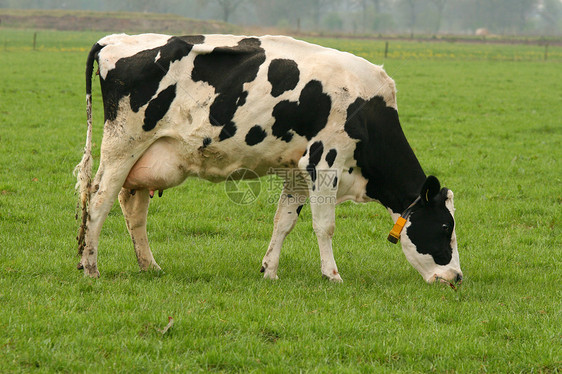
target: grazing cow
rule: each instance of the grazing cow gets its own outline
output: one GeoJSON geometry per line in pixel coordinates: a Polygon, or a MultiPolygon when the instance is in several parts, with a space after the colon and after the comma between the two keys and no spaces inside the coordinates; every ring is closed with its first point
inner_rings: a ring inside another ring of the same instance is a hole
{"type": "Polygon", "coordinates": [[[395,84],[383,69],[351,54],[280,36],[249,37],[225,35],[174,36],[150,34],[132,36],[121,34],[104,37],[92,47],[87,60],[86,81],[88,124],[84,155],[76,170],[80,197],[81,223],[78,238],[81,260],[78,266],[88,276],[99,277],[97,265],[98,241],[102,225],[117,197],[120,202],[141,270],[160,269],[149,248],[146,227],[149,198],[155,192],[177,186],[190,176],[221,182],[241,168],[253,170],[259,176],[271,170],[289,170],[305,183],[285,183],[276,212],[272,238],[260,268],[266,278],[276,279],[282,243],[295,224],[304,201],[310,200],[314,228],[320,249],[322,275],[333,281],[341,281],[332,250],[336,204],[348,200],[359,202],[378,201],[387,208],[396,225],[389,238],[396,242],[400,238],[405,256],[427,282],[461,280],[454,221],[453,192],[441,186],[436,177],[426,177],[403,133],[398,119],[395,84]],[[99,168],[92,182],[92,139],[91,91],[94,60],[98,63],[105,120],[99,168]]]}

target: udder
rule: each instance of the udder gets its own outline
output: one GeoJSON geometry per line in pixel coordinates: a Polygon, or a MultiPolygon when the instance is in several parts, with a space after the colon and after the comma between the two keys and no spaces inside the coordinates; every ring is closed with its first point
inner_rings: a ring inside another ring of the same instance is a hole
{"type": "Polygon", "coordinates": [[[181,144],[176,140],[169,138],[162,138],[153,143],[150,147],[136,163],[131,170],[123,186],[124,188],[134,190],[139,189],[147,189],[151,191],[162,190],[176,186],[182,183],[187,178],[187,169],[181,155],[181,144]]]}

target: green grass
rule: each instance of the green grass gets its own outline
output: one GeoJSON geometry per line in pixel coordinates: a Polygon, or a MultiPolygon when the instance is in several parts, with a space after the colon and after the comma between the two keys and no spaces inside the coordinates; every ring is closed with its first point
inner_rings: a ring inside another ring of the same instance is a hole
{"type": "MultiPolygon", "coordinates": [[[[385,240],[392,223],[385,210],[377,204],[338,206],[334,244],[336,260],[345,283],[337,285],[321,280],[318,250],[308,207],[303,208],[300,221],[283,246],[278,282],[263,281],[258,270],[270,237],[275,206],[269,202],[276,191],[263,191],[257,202],[245,208],[229,202],[222,185],[193,179],[151,201],[148,230],[154,255],[165,272],[140,274],[119,207],[115,205],[103,228],[100,244],[99,265],[102,277],[97,280],[85,279],[76,266],[73,168],[80,158],[85,136],[84,67],[86,52],[100,34],[53,32],[40,35],[46,46],[36,52],[27,48],[33,32],[0,29],[0,40],[7,41],[9,48],[0,50],[0,356],[0,372],[174,372],[216,371],[261,372],[527,372],[560,373],[562,366],[561,218],[562,66],[557,60],[488,58],[487,46],[455,44],[455,56],[436,56],[443,44],[422,44],[435,52],[413,56],[420,46],[415,43],[390,43],[409,54],[382,59],[381,49],[366,41],[316,40],[320,43],[356,53],[384,66],[397,83],[399,110],[404,130],[426,173],[434,173],[455,193],[457,232],[465,282],[457,293],[447,287],[426,285],[398,248],[385,240]],[[171,315],[175,325],[163,335],[157,331],[167,324],[171,315]]],[[[96,79],[94,136],[99,156],[103,113],[96,79]]],[[[521,46],[497,46],[497,56],[516,56],[528,50],[521,46]]]]}
{"type": "Polygon", "coordinates": [[[3,52],[18,51],[16,52],[33,51],[33,46],[34,34],[36,34],[36,51],[47,52],[85,52],[87,54],[95,41],[108,34],[103,32],[86,32],[82,31],[64,32],[52,30],[42,30],[36,31],[12,29],[0,29],[0,51],[3,52]]]}
{"type": "MultiPolygon", "coordinates": [[[[545,57],[545,46],[534,44],[520,44],[506,45],[490,43],[483,43],[474,45],[461,42],[463,41],[453,42],[424,40],[414,41],[399,41],[389,40],[388,45],[387,57],[392,60],[409,60],[467,61],[483,60],[494,61],[543,61],[545,57]]],[[[329,47],[353,52],[379,64],[383,61],[386,42],[381,40],[366,40],[356,39],[352,40],[309,38],[309,41],[329,47]]],[[[547,51],[547,60],[562,62],[562,47],[555,45],[549,45],[547,51]]]]}

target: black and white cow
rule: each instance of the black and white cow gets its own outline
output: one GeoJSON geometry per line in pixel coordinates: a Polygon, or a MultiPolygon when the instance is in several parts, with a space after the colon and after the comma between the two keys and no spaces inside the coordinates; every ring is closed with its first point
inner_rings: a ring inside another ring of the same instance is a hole
{"type": "Polygon", "coordinates": [[[435,177],[426,177],[403,133],[398,119],[395,84],[382,68],[354,55],[281,36],[254,37],[215,35],[173,37],[167,35],[147,34],[132,36],[121,34],[104,37],[93,46],[87,59],[86,78],[88,125],[84,157],[76,169],[82,219],[78,236],[81,269],[89,276],[99,277],[97,265],[98,241],[102,225],[118,196],[141,270],[159,268],[149,248],[146,227],[149,198],[154,192],[177,186],[191,175],[218,182],[242,168],[253,170],[259,176],[272,169],[293,171],[305,181],[306,188],[299,188],[293,183],[285,183],[275,217],[272,238],[262,263],[265,278],[276,279],[282,243],[295,224],[304,200],[310,200],[314,228],[320,249],[322,275],[334,281],[341,281],[332,250],[336,204],[348,200],[359,202],[378,201],[387,208],[394,221],[405,224],[404,230],[395,232],[396,240],[400,237],[404,254],[426,282],[462,280],[456,241],[452,192],[441,186],[435,177]],[[91,91],[94,60],[98,62],[105,118],[99,168],[92,182],[92,139],[91,91]],[[330,183],[324,183],[326,173],[331,175],[330,183]]]}

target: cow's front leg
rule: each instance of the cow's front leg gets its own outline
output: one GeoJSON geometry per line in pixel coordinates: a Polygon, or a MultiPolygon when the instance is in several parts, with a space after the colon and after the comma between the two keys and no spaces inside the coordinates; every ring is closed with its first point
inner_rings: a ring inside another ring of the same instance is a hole
{"type": "Polygon", "coordinates": [[[332,202],[328,202],[332,196],[312,192],[310,199],[313,223],[313,228],[316,234],[320,251],[322,276],[334,282],[342,282],[334,257],[332,247],[332,239],[335,228],[335,194],[332,202]]]}
{"type": "Polygon", "coordinates": [[[149,191],[145,189],[140,190],[136,190],[134,194],[128,189],[123,188],[119,194],[119,201],[123,212],[127,227],[131,237],[139,266],[141,271],[145,271],[150,269],[161,270],[160,266],[156,263],[150,250],[148,240],[146,228],[148,209],[150,200],[149,195],[149,191]]]}
{"type": "Polygon", "coordinates": [[[338,178],[338,173],[336,169],[322,168],[317,166],[313,168],[309,163],[309,171],[311,178],[310,201],[313,224],[313,228],[317,237],[321,259],[321,266],[322,276],[334,282],[342,282],[334,257],[332,247],[332,239],[335,228],[335,210],[338,178]]]}
{"type": "Polygon", "coordinates": [[[278,207],[274,219],[274,227],[272,237],[267,251],[263,259],[261,270],[264,274],[264,278],[269,279],[277,279],[277,273],[282,245],[286,237],[296,224],[299,214],[308,197],[306,184],[303,189],[295,186],[293,181],[286,180],[278,203],[278,207]]]}

